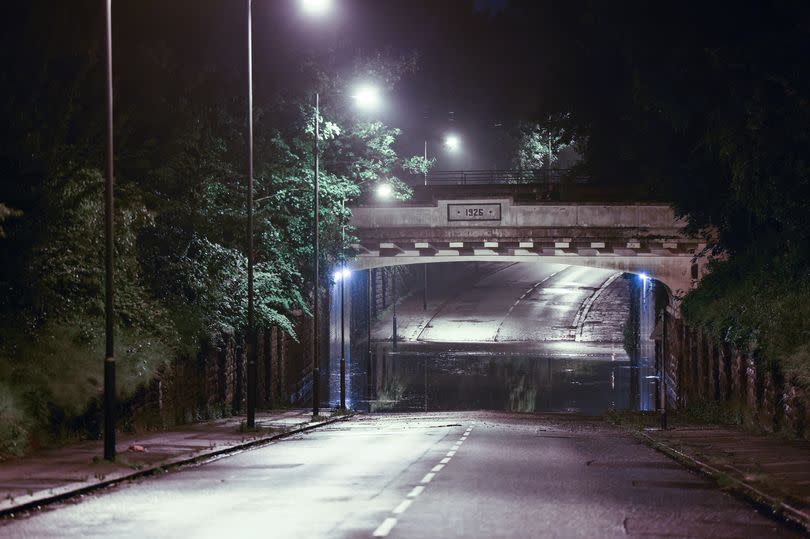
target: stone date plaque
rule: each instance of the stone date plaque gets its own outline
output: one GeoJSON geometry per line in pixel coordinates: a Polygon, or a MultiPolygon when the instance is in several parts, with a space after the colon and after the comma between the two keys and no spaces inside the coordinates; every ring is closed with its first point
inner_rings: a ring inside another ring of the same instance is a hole
{"type": "Polygon", "coordinates": [[[448,221],[501,221],[501,203],[472,203],[470,204],[448,204],[448,221]]]}

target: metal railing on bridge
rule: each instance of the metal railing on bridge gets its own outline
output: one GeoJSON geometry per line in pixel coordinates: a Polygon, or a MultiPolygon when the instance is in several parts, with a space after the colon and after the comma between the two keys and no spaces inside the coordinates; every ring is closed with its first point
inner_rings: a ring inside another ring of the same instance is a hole
{"type": "Polygon", "coordinates": [[[429,186],[466,185],[557,184],[564,182],[577,183],[587,183],[589,178],[584,175],[575,173],[570,169],[533,169],[527,170],[508,169],[504,170],[474,170],[440,171],[429,172],[426,177],[413,175],[412,184],[421,184],[429,186]]]}

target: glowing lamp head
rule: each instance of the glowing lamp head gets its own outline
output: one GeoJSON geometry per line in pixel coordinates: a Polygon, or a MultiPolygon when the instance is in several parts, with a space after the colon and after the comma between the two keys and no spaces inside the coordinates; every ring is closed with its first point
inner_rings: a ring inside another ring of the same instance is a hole
{"type": "Polygon", "coordinates": [[[456,135],[448,135],[445,139],[444,143],[447,149],[451,151],[457,151],[460,147],[461,143],[460,138],[456,135]]]}
{"type": "Polygon", "coordinates": [[[389,199],[393,194],[393,190],[390,184],[383,183],[378,185],[376,189],[376,193],[379,198],[385,199],[389,199]]]}
{"type": "Polygon", "coordinates": [[[332,0],[301,0],[301,6],[303,10],[307,13],[311,15],[322,15],[331,10],[332,0]]]}
{"type": "Polygon", "coordinates": [[[642,282],[646,282],[650,280],[650,276],[646,273],[643,272],[637,275],[642,282]]]}
{"type": "Polygon", "coordinates": [[[343,268],[343,269],[335,271],[333,274],[333,279],[336,283],[342,280],[347,280],[351,275],[351,270],[347,268],[343,268]]]}
{"type": "Polygon", "coordinates": [[[381,105],[382,100],[379,88],[369,84],[365,84],[357,87],[353,96],[357,107],[363,110],[373,110],[378,109],[381,105]]]}

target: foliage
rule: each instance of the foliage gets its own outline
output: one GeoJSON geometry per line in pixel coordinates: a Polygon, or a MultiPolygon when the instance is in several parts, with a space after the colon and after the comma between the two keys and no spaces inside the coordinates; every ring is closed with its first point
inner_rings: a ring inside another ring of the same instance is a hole
{"type": "MultiPolygon", "coordinates": [[[[32,8],[46,26],[54,26],[54,39],[37,43],[25,59],[8,58],[13,68],[0,76],[4,99],[0,107],[9,124],[0,142],[0,220],[8,236],[0,243],[0,383],[4,392],[0,405],[0,453],[22,452],[29,443],[48,443],[75,432],[97,437],[104,337],[104,178],[99,166],[104,162],[101,54],[95,39],[56,24],[58,17],[97,17],[97,8],[88,4],[76,8],[84,15],[72,15],[67,7],[44,13],[32,8]]],[[[189,72],[171,50],[155,44],[130,53],[130,61],[151,81],[167,81],[157,92],[153,84],[116,81],[115,228],[115,329],[120,397],[125,398],[160,374],[175,357],[195,357],[203,342],[222,332],[244,335],[247,331],[245,121],[246,102],[221,81],[235,81],[231,65],[211,65],[199,72],[189,72]]],[[[340,260],[350,239],[348,204],[380,182],[392,183],[400,197],[410,193],[397,176],[419,162],[414,158],[402,161],[392,148],[400,131],[357,114],[346,107],[347,82],[356,73],[394,85],[405,72],[413,69],[413,59],[375,54],[346,67],[324,59],[305,61],[302,89],[293,86],[288,96],[283,85],[258,95],[254,109],[255,315],[257,327],[275,326],[295,338],[291,315],[312,312],[314,125],[320,122],[320,266],[325,269],[340,260]],[[307,96],[316,90],[337,98],[325,99],[317,120],[307,96]]]]}
{"type": "Polygon", "coordinates": [[[519,126],[515,155],[513,159],[513,166],[518,169],[560,168],[560,166],[567,166],[570,159],[564,159],[565,154],[574,152],[579,145],[574,133],[570,127],[570,114],[555,114],[548,116],[543,122],[522,122],[519,126]]]}
{"type": "MultiPolygon", "coordinates": [[[[4,221],[10,218],[14,217],[18,217],[22,215],[20,211],[10,208],[4,204],[0,202],[0,225],[4,221]]],[[[0,226],[0,238],[5,237],[5,232],[2,226],[0,226]]]]}
{"type": "MultiPolygon", "coordinates": [[[[585,139],[584,155],[591,178],[606,185],[630,185],[641,195],[673,202],[677,213],[687,219],[689,232],[703,237],[716,260],[710,265],[711,273],[685,299],[683,312],[688,322],[707,328],[716,335],[799,372],[810,338],[806,328],[810,253],[810,160],[810,106],[810,88],[807,83],[810,5],[792,0],[779,5],[719,1],[709,5],[657,4],[630,1],[619,5],[595,2],[573,3],[555,8],[559,29],[550,28],[546,38],[564,57],[563,61],[549,59],[537,69],[548,72],[557,84],[539,118],[559,110],[566,114],[567,129],[585,139]]],[[[511,8],[524,17],[541,16],[548,7],[539,3],[511,8]]]]}

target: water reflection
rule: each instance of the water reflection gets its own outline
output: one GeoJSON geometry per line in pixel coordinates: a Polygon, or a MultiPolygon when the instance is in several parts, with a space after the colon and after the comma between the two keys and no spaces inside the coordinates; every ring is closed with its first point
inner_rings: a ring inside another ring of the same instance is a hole
{"type": "MultiPolygon", "coordinates": [[[[370,364],[365,331],[352,331],[366,324],[353,325],[350,317],[346,317],[347,405],[351,408],[375,412],[396,411],[493,410],[523,412],[563,412],[599,415],[609,410],[656,410],[657,382],[655,342],[649,338],[655,325],[654,282],[644,280],[632,288],[638,342],[629,356],[619,343],[601,345],[570,341],[561,341],[530,344],[484,343],[452,344],[400,343],[398,353],[390,350],[390,342],[373,342],[370,364]]],[[[340,295],[338,287],[333,287],[330,315],[330,341],[327,371],[328,403],[336,407],[339,394],[340,319],[340,295]]],[[[351,296],[347,293],[344,297],[345,311],[352,312],[351,296]]],[[[358,305],[360,313],[368,307],[358,305]]]]}
{"type": "Polygon", "coordinates": [[[638,369],[625,354],[596,356],[582,358],[545,356],[513,352],[493,353],[479,353],[467,351],[443,351],[421,347],[417,350],[400,349],[396,354],[382,348],[374,387],[376,391],[368,404],[370,411],[425,411],[482,409],[524,412],[571,412],[587,414],[601,414],[610,409],[631,409],[633,372],[638,369]]]}

